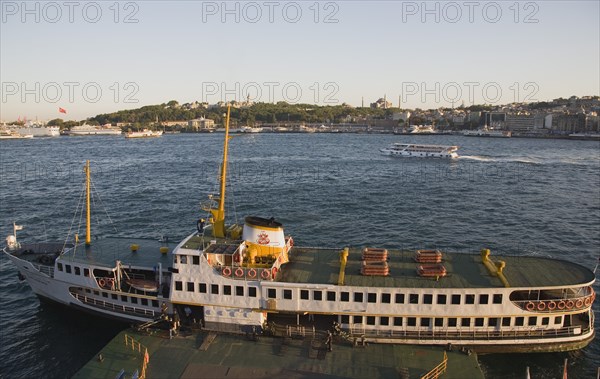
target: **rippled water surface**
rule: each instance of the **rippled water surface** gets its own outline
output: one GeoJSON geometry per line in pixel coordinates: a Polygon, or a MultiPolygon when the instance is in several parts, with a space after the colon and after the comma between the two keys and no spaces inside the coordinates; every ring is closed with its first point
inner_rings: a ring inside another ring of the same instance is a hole
{"type": "MultiPolygon", "coordinates": [[[[298,244],[327,247],[374,245],[393,247],[437,247],[454,251],[476,251],[485,246],[496,252],[560,257],[593,268],[600,255],[600,143],[588,141],[472,138],[453,136],[411,136],[323,134],[262,134],[238,136],[231,140],[228,195],[228,216],[241,222],[246,214],[278,218],[298,244]],[[393,142],[412,142],[459,145],[460,159],[452,161],[382,157],[377,150],[393,142]]],[[[68,231],[80,228],[79,219],[72,220],[82,192],[84,159],[91,159],[95,189],[99,196],[95,201],[97,220],[93,232],[100,237],[109,235],[180,239],[194,230],[201,200],[217,189],[217,173],[222,151],[222,135],[179,135],[130,141],[122,137],[85,137],[0,141],[0,236],[11,234],[13,221],[26,226],[19,234],[21,241],[64,240],[68,231]]],[[[122,325],[39,302],[26,284],[18,281],[15,269],[3,255],[0,261],[0,377],[70,377],[121,329],[122,325]]],[[[567,354],[491,355],[479,358],[484,369],[490,378],[522,378],[528,365],[534,378],[559,378],[563,359],[568,356],[570,377],[595,377],[600,355],[599,338],[584,350],[567,354]]]]}

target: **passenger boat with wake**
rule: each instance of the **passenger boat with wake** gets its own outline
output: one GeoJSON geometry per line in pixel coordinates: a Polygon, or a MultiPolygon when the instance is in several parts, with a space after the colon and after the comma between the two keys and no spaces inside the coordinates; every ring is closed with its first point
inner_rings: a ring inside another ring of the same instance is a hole
{"type": "Polygon", "coordinates": [[[414,157],[437,158],[458,158],[457,151],[459,147],[455,146],[433,145],[417,144],[394,143],[388,147],[380,149],[380,150],[383,155],[404,157],[414,157]]]}
{"type": "Polygon", "coordinates": [[[453,254],[438,250],[411,251],[370,246],[356,247],[320,248],[296,246],[292,237],[284,233],[283,225],[272,218],[246,217],[243,225],[225,226],[225,196],[229,134],[226,128],[219,197],[212,197],[201,207],[210,213],[209,225],[199,222],[198,229],[174,247],[157,241],[120,239],[108,239],[91,242],[88,226],[85,245],[75,238],[75,246],[44,253],[27,254],[12,235],[4,252],[38,295],[78,309],[135,322],[152,321],[168,315],[197,320],[205,330],[236,333],[270,332],[276,335],[313,336],[322,325],[329,325],[338,337],[350,341],[427,345],[455,345],[481,352],[543,352],[575,350],[587,346],[594,337],[594,272],[583,266],[560,259],[506,255],[493,257],[487,248],[477,254],[453,254]]]}

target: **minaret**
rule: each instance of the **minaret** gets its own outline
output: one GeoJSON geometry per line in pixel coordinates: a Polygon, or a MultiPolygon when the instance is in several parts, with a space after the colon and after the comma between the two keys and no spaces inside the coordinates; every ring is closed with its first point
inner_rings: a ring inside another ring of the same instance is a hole
{"type": "Polygon", "coordinates": [[[362,99],[361,102],[361,108],[364,108],[364,96],[360,99],[362,99]]]}
{"type": "Polygon", "coordinates": [[[386,94],[384,94],[384,109],[387,109],[387,101],[386,94]]]}

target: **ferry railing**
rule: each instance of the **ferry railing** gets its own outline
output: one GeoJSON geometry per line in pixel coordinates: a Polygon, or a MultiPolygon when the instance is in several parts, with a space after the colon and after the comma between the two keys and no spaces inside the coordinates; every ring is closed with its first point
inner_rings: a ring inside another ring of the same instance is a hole
{"type": "Polygon", "coordinates": [[[133,351],[137,350],[142,357],[142,363],[140,373],[138,377],[140,379],[145,379],[146,375],[147,366],[149,362],[149,356],[147,347],[146,347],[132,337],[125,334],[124,339],[125,337],[125,346],[127,347],[131,346],[133,351]],[[142,355],[142,350],[144,351],[142,355]]]}
{"type": "Polygon", "coordinates": [[[42,265],[40,265],[33,263],[34,268],[40,272],[52,278],[54,277],[54,267],[50,266],[42,265]]]}
{"type": "Polygon", "coordinates": [[[492,341],[513,338],[532,339],[565,337],[581,335],[588,333],[591,329],[590,325],[574,325],[557,329],[533,329],[487,330],[458,330],[454,331],[444,330],[437,331],[433,330],[410,330],[393,331],[371,330],[358,327],[353,327],[346,329],[352,338],[360,337],[371,338],[407,339],[430,340],[447,340],[447,339],[468,341],[483,340],[492,341]]]}
{"type": "Polygon", "coordinates": [[[420,378],[422,379],[436,379],[446,372],[447,368],[447,364],[448,358],[446,353],[444,350],[443,355],[443,361],[427,373],[420,378]]]}
{"type": "Polygon", "coordinates": [[[595,299],[595,292],[592,291],[589,295],[557,299],[529,300],[516,300],[510,301],[516,306],[523,310],[538,313],[547,313],[562,312],[574,310],[580,310],[588,308],[592,305],[595,299]]]}
{"type": "Polygon", "coordinates": [[[137,314],[145,316],[149,316],[153,318],[158,316],[158,312],[151,310],[117,304],[112,303],[78,294],[72,294],[75,298],[83,302],[83,303],[91,305],[121,313],[130,314],[137,314]]]}

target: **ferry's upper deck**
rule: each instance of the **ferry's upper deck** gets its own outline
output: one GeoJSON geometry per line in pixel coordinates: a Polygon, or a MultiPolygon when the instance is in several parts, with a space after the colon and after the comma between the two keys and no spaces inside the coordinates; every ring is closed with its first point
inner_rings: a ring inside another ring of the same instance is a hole
{"type": "MultiPolygon", "coordinates": [[[[479,254],[444,253],[442,263],[447,271],[447,276],[438,278],[422,277],[417,274],[418,263],[414,260],[414,251],[389,250],[388,257],[389,276],[365,276],[361,274],[361,248],[351,248],[349,253],[345,270],[344,285],[361,286],[412,288],[468,288],[505,287],[500,279],[490,274],[484,264],[479,254]]],[[[592,271],[577,264],[561,260],[541,257],[501,256],[491,254],[494,261],[503,260],[506,264],[503,273],[511,287],[537,287],[572,286],[588,284],[596,279],[592,271]]],[[[283,266],[277,279],[286,282],[315,283],[337,285],[340,272],[340,249],[301,248],[294,247],[290,256],[290,262],[283,266]]]]}
{"type": "Polygon", "coordinates": [[[172,264],[172,259],[169,254],[163,254],[159,251],[161,247],[167,247],[170,253],[176,244],[168,242],[162,242],[152,239],[111,237],[92,240],[91,246],[86,246],[82,243],[78,244],[75,248],[69,250],[63,255],[61,259],[70,261],[76,263],[83,263],[101,266],[114,267],[116,260],[119,260],[125,265],[144,267],[154,267],[159,263],[163,264],[163,269],[172,264]],[[134,244],[136,249],[131,249],[134,244]]]}

